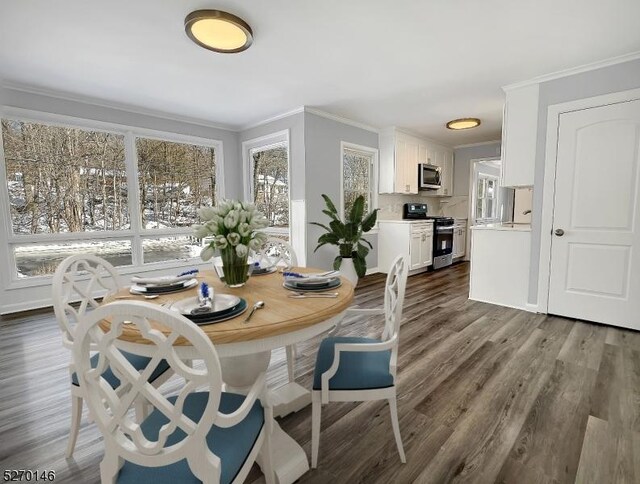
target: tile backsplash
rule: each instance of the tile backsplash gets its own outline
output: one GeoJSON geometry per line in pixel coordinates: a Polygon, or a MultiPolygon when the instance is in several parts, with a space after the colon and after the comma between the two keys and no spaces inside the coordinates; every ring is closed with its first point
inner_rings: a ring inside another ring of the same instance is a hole
{"type": "Polygon", "coordinates": [[[389,194],[380,194],[378,200],[378,204],[380,211],[377,217],[382,220],[394,220],[402,218],[402,211],[404,203],[409,203],[413,202],[420,203],[426,203],[428,207],[428,213],[431,215],[440,215],[466,219],[468,216],[468,197],[464,196],[454,197],[439,197],[415,195],[389,194]]]}

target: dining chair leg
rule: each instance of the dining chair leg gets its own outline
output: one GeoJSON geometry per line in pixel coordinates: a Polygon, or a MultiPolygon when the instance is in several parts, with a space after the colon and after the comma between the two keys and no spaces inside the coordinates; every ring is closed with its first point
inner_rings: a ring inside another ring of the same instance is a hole
{"type": "Polygon", "coordinates": [[[273,421],[273,412],[271,407],[267,407],[265,410],[265,436],[262,453],[263,454],[262,461],[262,470],[265,478],[266,484],[275,484],[276,481],[273,466],[273,450],[272,443],[273,421]]]}
{"type": "Polygon", "coordinates": [[[388,399],[391,417],[391,421],[394,434],[398,450],[400,457],[402,463],[406,463],[406,459],[403,447],[400,431],[398,417],[397,409],[396,396],[394,395],[393,397],[388,399]]]}
{"type": "Polygon", "coordinates": [[[320,438],[321,420],[321,394],[317,391],[313,391],[312,394],[312,462],[311,464],[312,468],[316,468],[318,459],[320,438]]]}
{"type": "Polygon", "coordinates": [[[79,431],[81,422],[83,405],[83,398],[76,395],[72,395],[71,422],[71,427],[69,437],[68,445],[66,451],[66,458],[71,458],[73,454],[79,431]]]}
{"type": "Polygon", "coordinates": [[[115,484],[119,471],[123,463],[123,459],[116,454],[107,450],[105,453],[104,457],[100,464],[100,468],[101,484],[115,484]]]}
{"type": "Polygon", "coordinates": [[[286,352],[287,366],[289,382],[295,382],[295,365],[296,353],[295,346],[291,345],[286,347],[286,352]]]}

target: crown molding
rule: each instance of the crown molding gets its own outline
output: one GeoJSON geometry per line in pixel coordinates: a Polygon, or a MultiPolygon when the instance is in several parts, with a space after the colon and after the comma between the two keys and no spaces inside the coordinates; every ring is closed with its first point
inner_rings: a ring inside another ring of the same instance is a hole
{"type": "Polygon", "coordinates": [[[458,145],[453,146],[454,149],[458,149],[474,147],[479,146],[490,145],[492,144],[501,143],[502,139],[496,139],[498,140],[485,141],[481,142],[473,143],[458,145]]]}
{"type": "Polygon", "coordinates": [[[640,59],[640,51],[634,52],[582,65],[575,67],[562,70],[536,77],[531,79],[510,84],[502,87],[503,91],[507,91],[531,85],[545,82],[595,70],[602,68],[635,60],[640,59]]]}
{"type": "Polygon", "coordinates": [[[379,133],[380,129],[376,127],[359,122],[337,115],[315,108],[307,106],[304,106],[304,110],[305,112],[329,119],[340,123],[376,133],[379,133]]]}
{"type": "MultiPolygon", "coordinates": [[[[112,102],[101,99],[88,96],[84,96],[30,85],[16,83],[9,81],[3,81],[0,86],[5,89],[30,94],[43,96],[55,99],[74,102],[136,114],[205,127],[210,128],[233,132],[238,132],[238,127],[233,125],[221,124],[198,118],[178,115],[166,112],[116,102],[112,102]]],[[[5,95],[4,103],[8,100],[5,95]]]]}
{"type": "Polygon", "coordinates": [[[240,127],[239,131],[244,131],[252,129],[290,116],[301,113],[305,111],[305,106],[300,106],[289,111],[267,118],[263,120],[245,125],[240,127]]]}

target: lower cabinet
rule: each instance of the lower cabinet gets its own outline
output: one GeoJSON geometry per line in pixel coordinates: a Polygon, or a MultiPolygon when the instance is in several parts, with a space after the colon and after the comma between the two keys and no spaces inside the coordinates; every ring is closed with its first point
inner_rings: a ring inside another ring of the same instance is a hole
{"type": "Polygon", "coordinates": [[[453,253],[452,255],[453,259],[461,258],[465,256],[466,250],[466,244],[467,222],[462,220],[456,220],[454,225],[453,244],[453,253]]]}
{"type": "Polygon", "coordinates": [[[410,271],[422,271],[432,264],[433,260],[433,221],[380,221],[378,239],[378,269],[382,272],[387,273],[393,260],[399,255],[407,256],[410,271]]]}

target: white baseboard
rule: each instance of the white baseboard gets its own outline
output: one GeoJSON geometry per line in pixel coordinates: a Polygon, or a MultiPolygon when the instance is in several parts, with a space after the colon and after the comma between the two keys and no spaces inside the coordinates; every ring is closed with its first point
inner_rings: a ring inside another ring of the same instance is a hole
{"type": "Polygon", "coordinates": [[[492,301],[476,298],[469,296],[469,300],[495,305],[521,310],[536,313],[537,311],[537,306],[533,307],[532,305],[526,304],[522,306],[513,305],[492,301]]]}
{"type": "Polygon", "coordinates": [[[378,268],[379,267],[374,267],[376,268],[371,268],[367,269],[365,275],[369,275],[378,273],[380,272],[378,268]]]}

